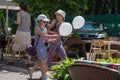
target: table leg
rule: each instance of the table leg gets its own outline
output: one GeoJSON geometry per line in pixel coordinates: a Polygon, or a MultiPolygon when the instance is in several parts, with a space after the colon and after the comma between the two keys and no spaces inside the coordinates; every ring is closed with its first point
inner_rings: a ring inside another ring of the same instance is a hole
{"type": "Polygon", "coordinates": [[[110,47],[111,45],[109,42],[108,44],[108,58],[112,57],[111,56],[110,52],[111,54],[110,50],[111,51],[110,49],[112,48],[110,47]]]}

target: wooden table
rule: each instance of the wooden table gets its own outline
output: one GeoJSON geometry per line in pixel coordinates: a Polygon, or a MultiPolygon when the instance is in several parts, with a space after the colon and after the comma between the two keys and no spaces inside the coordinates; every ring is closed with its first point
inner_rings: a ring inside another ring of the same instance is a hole
{"type": "Polygon", "coordinates": [[[105,45],[109,46],[108,47],[108,56],[110,59],[111,56],[110,54],[111,50],[111,46],[112,44],[119,45],[120,45],[120,42],[118,41],[104,41],[105,45]]]}

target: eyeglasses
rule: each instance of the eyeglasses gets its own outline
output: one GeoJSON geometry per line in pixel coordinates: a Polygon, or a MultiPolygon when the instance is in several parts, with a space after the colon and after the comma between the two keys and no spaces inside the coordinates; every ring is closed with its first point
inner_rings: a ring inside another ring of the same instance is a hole
{"type": "Polygon", "coordinates": [[[39,20],[45,23],[48,23],[42,20],[39,20]]]}

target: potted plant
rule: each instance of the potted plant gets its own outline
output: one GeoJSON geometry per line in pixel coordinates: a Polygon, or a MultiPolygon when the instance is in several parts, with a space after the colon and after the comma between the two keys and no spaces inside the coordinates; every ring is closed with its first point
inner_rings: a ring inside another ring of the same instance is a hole
{"type": "Polygon", "coordinates": [[[78,33],[74,31],[73,30],[73,35],[72,33],[71,38],[70,36],[64,44],[65,49],[68,54],[69,58],[71,56],[76,57],[76,54],[77,54],[81,57],[85,57],[86,55],[86,50],[84,41],[82,41],[78,33]],[[73,54],[74,52],[75,54],[73,54]]]}
{"type": "Polygon", "coordinates": [[[70,35],[72,36],[67,39],[74,42],[80,42],[81,40],[79,34],[76,32],[72,32],[74,33],[70,35]]]}
{"type": "Polygon", "coordinates": [[[106,67],[114,69],[120,71],[120,58],[116,59],[117,58],[111,58],[111,57],[108,59],[97,59],[97,62],[103,65],[103,66],[107,66],[106,67]]]}

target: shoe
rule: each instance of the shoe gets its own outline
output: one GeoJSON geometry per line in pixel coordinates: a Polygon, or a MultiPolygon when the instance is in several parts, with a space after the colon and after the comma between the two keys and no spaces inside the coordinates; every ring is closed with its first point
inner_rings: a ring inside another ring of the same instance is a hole
{"type": "Polygon", "coordinates": [[[43,77],[42,75],[39,80],[42,80],[42,76],[43,77]]]}
{"type": "Polygon", "coordinates": [[[13,61],[9,61],[8,64],[14,65],[16,63],[13,61]]]}
{"type": "Polygon", "coordinates": [[[41,75],[40,80],[49,80],[51,79],[47,76],[42,76],[41,75]]]}
{"type": "Polygon", "coordinates": [[[50,77],[50,73],[48,72],[47,71],[46,76],[50,77]]]}
{"type": "Polygon", "coordinates": [[[30,79],[32,79],[33,71],[34,71],[32,67],[30,67],[28,71],[28,73],[30,77],[30,79]]]}

